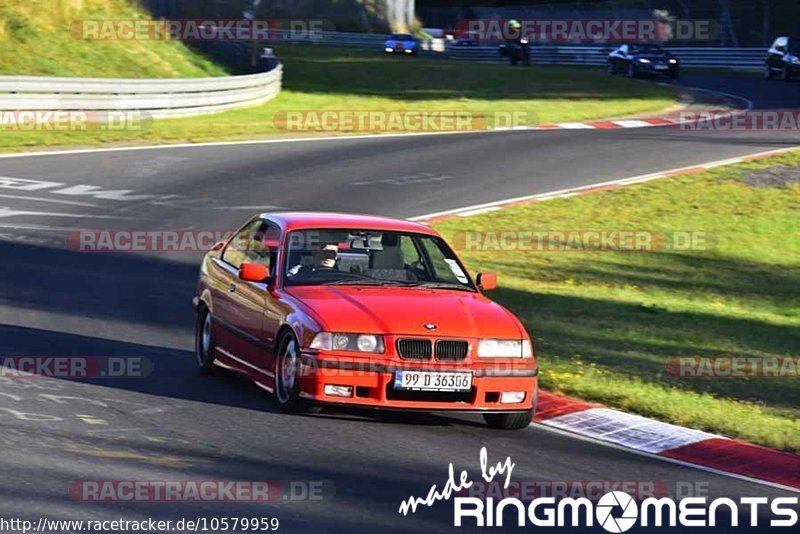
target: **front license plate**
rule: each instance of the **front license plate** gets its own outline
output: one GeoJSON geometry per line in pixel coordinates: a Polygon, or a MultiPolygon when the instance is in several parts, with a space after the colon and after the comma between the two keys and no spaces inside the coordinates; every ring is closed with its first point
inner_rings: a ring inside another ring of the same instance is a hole
{"type": "Polygon", "coordinates": [[[448,372],[425,371],[397,370],[395,375],[394,384],[394,389],[405,390],[434,391],[468,391],[471,389],[472,373],[448,372]]]}
{"type": "Polygon", "coordinates": [[[655,69],[660,70],[666,70],[668,67],[665,65],[655,65],[655,69]]]}

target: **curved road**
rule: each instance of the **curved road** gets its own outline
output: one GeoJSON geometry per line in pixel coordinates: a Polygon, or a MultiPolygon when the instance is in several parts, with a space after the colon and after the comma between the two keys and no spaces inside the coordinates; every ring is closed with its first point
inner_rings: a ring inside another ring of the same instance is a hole
{"type": "MultiPolygon", "coordinates": [[[[529,194],[545,192],[797,145],[799,132],[688,132],[669,127],[596,131],[536,131],[205,146],[0,158],[0,195],[0,355],[72,355],[140,357],[154,365],[148,379],[101,379],[84,383],[48,379],[28,380],[0,378],[2,517],[81,519],[277,516],[286,532],[452,530],[452,506],[442,503],[405,518],[396,513],[402,498],[425,495],[432,484],[445,482],[448,462],[479,476],[478,450],[485,445],[492,461],[513,457],[515,480],[656,481],[673,492],[682,483],[706,483],[710,496],[783,495],[782,491],[665,462],[565,435],[537,426],[518,432],[491,431],[475,416],[370,415],[333,411],[295,417],[276,412],[264,392],[233,376],[199,377],[193,368],[191,300],[200,253],[113,254],[77,252],[64,245],[72,228],[230,230],[253,212],[279,208],[357,211],[408,217],[529,194]],[[68,490],[76,480],[135,479],[169,480],[234,479],[326,481],[322,500],[270,503],[79,503],[68,490]]],[[[723,90],[750,98],[758,108],[800,108],[800,83],[770,83],[754,78],[693,76],[681,83],[723,90]]]]}

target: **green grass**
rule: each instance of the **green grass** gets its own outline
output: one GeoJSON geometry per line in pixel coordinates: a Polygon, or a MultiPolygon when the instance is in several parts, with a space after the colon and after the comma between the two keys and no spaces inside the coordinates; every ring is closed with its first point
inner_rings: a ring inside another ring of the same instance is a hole
{"type": "Polygon", "coordinates": [[[491,270],[500,272],[500,288],[491,296],[519,315],[534,339],[544,388],[671,422],[739,438],[796,453],[800,452],[800,378],[680,378],[666,372],[666,359],[683,356],[800,356],[800,183],[797,179],[800,152],[627,187],[617,190],[514,207],[484,215],[443,221],[435,226],[447,236],[459,231],[536,230],[598,230],[701,231],[714,235],[707,250],[642,252],[570,251],[469,251],[461,253],[474,271],[491,270]],[[795,173],[794,181],[781,185],[755,187],[742,179],[749,172],[770,167],[775,171],[795,173]]]}
{"type": "Polygon", "coordinates": [[[75,38],[70,30],[74,21],[103,19],[126,20],[152,18],[149,14],[133,6],[133,2],[122,0],[1,0],[0,5],[0,74],[13,75],[75,76],[84,77],[196,77],[225,75],[225,70],[188,49],[180,42],[153,40],[86,40],[75,38]]]}
{"type": "Polygon", "coordinates": [[[273,119],[278,111],[354,110],[359,111],[466,111],[491,117],[494,112],[523,112],[529,124],[649,113],[675,105],[675,96],[670,89],[578,69],[563,69],[548,67],[513,68],[507,65],[474,64],[425,58],[385,57],[381,53],[308,46],[281,46],[275,50],[284,64],[284,89],[276,99],[258,106],[197,117],[156,121],[137,131],[39,132],[4,131],[0,137],[0,150],[9,151],[45,146],[82,145],[105,145],[238,140],[290,135],[296,136],[348,134],[353,132],[287,131],[276,126],[273,119]]]}

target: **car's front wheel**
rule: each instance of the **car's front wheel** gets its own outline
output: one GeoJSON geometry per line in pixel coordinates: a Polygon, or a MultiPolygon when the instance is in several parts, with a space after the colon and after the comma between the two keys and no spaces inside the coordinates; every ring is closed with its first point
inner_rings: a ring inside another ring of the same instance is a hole
{"type": "Polygon", "coordinates": [[[629,62],[627,66],[626,76],[629,78],[633,78],[636,77],[636,70],[634,65],[633,62],[629,62]]]}
{"type": "Polygon", "coordinates": [[[527,411],[521,412],[494,414],[484,414],[483,416],[488,426],[495,429],[512,430],[522,429],[530,425],[532,421],[534,410],[532,409],[527,411]]]}
{"type": "Polygon", "coordinates": [[[769,65],[765,64],[763,72],[763,77],[768,80],[772,79],[773,75],[772,69],[771,69],[769,65]]]}
{"type": "Polygon", "coordinates": [[[791,78],[791,73],[789,67],[786,66],[785,65],[781,71],[781,80],[785,81],[789,81],[791,78]]]}
{"type": "Polygon", "coordinates": [[[203,305],[199,310],[197,315],[196,330],[196,359],[198,366],[200,372],[206,374],[211,373],[215,368],[214,362],[215,358],[215,346],[212,325],[212,316],[210,311],[203,305]]]}
{"type": "Polygon", "coordinates": [[[610,75],[616,75],[617,73],[616,65],[611,61],[609,61],[607,65],[607,73],[610,75]]]}
{"type": "Polygon", "coordinates": [[[281,408],[287,411],[296,411],[301,408],[301,401],[299,393],[300,355],[298,342],[293,333],[285,333],[279,340],[275,363],[275,387],[274,392],[275,400],[281,408]]]}

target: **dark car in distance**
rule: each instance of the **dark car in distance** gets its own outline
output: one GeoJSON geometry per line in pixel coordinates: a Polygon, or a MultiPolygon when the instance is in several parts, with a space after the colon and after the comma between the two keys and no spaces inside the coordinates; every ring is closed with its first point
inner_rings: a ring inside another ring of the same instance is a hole
{"type": "Polygon", "coordinates": [[[614,75],[621,73],[631,78],[643,75],[666,76],[672,79],[679,78],[679,60],[658,45],[646,43],[648,44],[622,44],[608,55],[607,69],[609,74],[614,75]]]}
{"type": "Polygon", "coordinates": [[[764,78],[771,79],[777,74],[779,78],[785,81],[789,80],[795,75],[800,74],[800,38],[782,36],[777,38],[767,52],[764,67],[764,78]]]}

